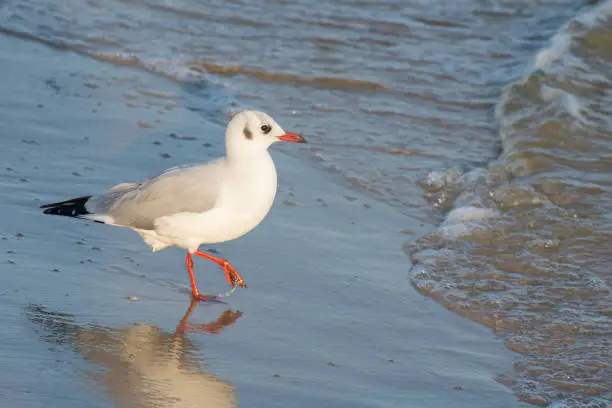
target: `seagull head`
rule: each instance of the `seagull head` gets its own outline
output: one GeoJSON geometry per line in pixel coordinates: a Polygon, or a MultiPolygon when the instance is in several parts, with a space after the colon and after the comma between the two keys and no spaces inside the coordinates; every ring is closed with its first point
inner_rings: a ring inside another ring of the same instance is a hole
{"type": "Polygon", "coordinates": [[[236,156],[234,155],[250,154],[265,151],[274,143],[280,141],[298,143],[306,143],[305,138],[292,132],[287,132],[272,118],[264,112],[256,111],[242,111],[234,116],[229,123],[226,133],[226,146],[228,155],[236,156]]]}

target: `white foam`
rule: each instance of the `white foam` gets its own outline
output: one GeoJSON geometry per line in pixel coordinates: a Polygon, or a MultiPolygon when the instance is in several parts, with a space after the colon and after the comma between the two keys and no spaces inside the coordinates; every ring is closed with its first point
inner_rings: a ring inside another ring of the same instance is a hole
{"type": "Polygon", "coordinates": [[[583,123],[588,121],[582,113],[584,106],[580,101],[578,97],[570,93],[564,92],[560,100],[562,105],[569,114],[576,119],[583,123]]]}
{"type": "Polygon", "coordinates": [[[444,237],[455,239],[470,234],[475,230],[484,228],[481,221],[496,217],[500,214],[498,212],[490,208],[486,208],[471,206],[462,206],[454,209],[450,211],[441,227],[441,232],[444,237]]]}
{"type": "Polygon", "coordinates": [[[202,77],[202,73],[191,68],[184,60],[178,59],[154,58],[149,58],[142,61],[143,67],[153,72],[162,73],[167,76],[175,79],[179,81],[191,81],[200,79],[202,77]]]}
{"type": "Polygon", "coordinates": [[[582,112],[585,108],[578,97],[575,95],[560,89],[543,85],[540,91],[541,98],[547,101],[555,101],[567,112],[574,118],[583,123],[588,122],[582,112]]]}
{"type": "Polygon", "coordinates": [[[452,210],[448,215],[446,219],[446,223],[454,224],[461,223],[484,220],[498,216],[498,214],[495,210],[488,208],[484,208],[472,206],[464,206],[452,210]]]}
{"type": "Polygon", "coordinates": [[[612,15],[612,0],[607,1],[584,12],[579,14],[571,20],[562,26],[560,30],[552,37],[548,46],[537,53],[533,67],[530,71],[548,68],[554,62],[558,60],[567,53],[573,39],[571,23],[578,22],[589,27],[593,27],[600,24],[612,15]]]}
{"type": "Polygon", "coordinates": [[[554,35],[550,42],[550,46],[538,52],[535,58],[535,62],[532,70],[544,69],[560,58],[569,48],[571,44],[571,39],[568,33],[564,29],[562,31],[554,35]]]}
{"type": "Polygon", "coordinates": [[[588,11],[577,16],[576,20],[583,24],[587,25],[592,27],[601,23],[607,18],[612,15],[612,1],[609,0],[593,8],[588,11]]]}
{"type": "MultiPolygon", "coordinates": [[[[580,13],[562,26],[550,40],[548,45],[537,53],[532,64],[517,84],[525,84],[537,70],[545,71],[561,63],[564,69],[586,69],[585,63],[579,58],[568,51],[575,36],[584,33],[584,28],[576,26],[576,23],[587,28],[596,26],[606,22],[606,20],[612,17],[612,0],[608,0],[580,13]]],[[[562,98],[561,102],[566,110],[574,117],[584,123],[586,119],[582,114],[581,104],[577,96],[566,93],[562,98]]],[[[495,108],[495,118],[499,121],[503,129],[505,119],[503,110],[507,103],[514,85],[509,85],[504,88],[500,99],[495,108]]],[[[550,99],[550,89],[542,87],[541,95],[543,99],[550,99]]]]}
{"type": "Polygon", "coordinates": [[[612,405],[609,400],[596,397],[586,401],[582,401],[578,399],[570,398],[572,397],[561,400],[557,400],[552,402],[548,407],[551,408],[604,408],[611,407],[612,405]]]}

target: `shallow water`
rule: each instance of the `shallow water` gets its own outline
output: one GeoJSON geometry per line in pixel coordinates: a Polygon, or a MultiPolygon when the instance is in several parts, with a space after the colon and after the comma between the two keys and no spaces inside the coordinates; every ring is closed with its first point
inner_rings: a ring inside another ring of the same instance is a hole
{"type": "MultiPolygon", "coordinates": [[[[4,164],[0,181],[4,199],[0,204],[2,265],[0,366],[8,367],[0,382],[1,407],[150,407],[237,406],[252,407],[394,407],[399,405],[434,407],[452,404],[460,407],[519,406],[510,390],[494,380],[495,374],[512,363],[512,354],[484,328],[452,314],[412,290],[406,278],[406,258],[400,248],[406,236],[395,228],[407,219],[388,206],[327,179],[328,174],[286,154],[287,147],[273,147],[281,191],[270,215],[263,224],[243,239],[214,247],[232,261],[250,286],[238,291],[223,304],[201,304],[188,317],[186,333],[180,323],[190,303],[183,251],[171,249],[152,254],[133,231],[39,214],[38,205],[66,194],[102,190],[118,180],[136,180],[177,163],[192,162],[222,153],[222,129],[188,108],[202,101],[175,83],[124,67],[115,67],[29,41],[3,37],[0,63],[4,71],[3,92],[13,97],[0,108],[4,164]],[[124,94],[137,95],[137,108],[124,105],[124,94]],[[228,318],[241,314],[230,326],[228,318]]],[[[198,284],[212,294],[226,289],[223,274],[207,262],[195,261],[198,284]]],[[[426,227],[413,226],[422,235],[426,227]]]]}
{"type": "MultiPolygon", "coordinates": [[[[309,135],[308,149],[281,148],[291,166],[324,171],[308,173],[317,180],[296,197],[301,177],[295,176],[279,198],[280,209],[306,212],[327,206],[332,197],[364,211],[349,222],[366,223],[383,235],[398,237],[380,244],[376,250],[392,246],[398,299],[388,299],[381,309],[404,296],[418,296],[404,280],[408,269],[413,287],[455,312],[490,327],[517,359],[514,365],[497,366],[492,378],[510,387],[521,400],[538,405],[573,406],[610,406],[612,377],[609,339],[612,324],[608,241],[610,189],[609,93],[610,25],[608,2],[553,0],[536,2],[463,0],[452,2],[409,1],[315,3],[305,0],[295,2],[95,1],[6,1],[0,7],[0,32],[5,42],[3,74],[7,96],[24,93],[23,98],[5,98],[0,104],[6,126],[3,150],[10,163],[1,181],[9,210],[37,214],[32,201],[61,199],[69,192],[88,194],[92,186],[103,188],[119,180],[132,181],[170,166],[222,154],[222,140],[204,137],[207,128],[218,132],[230,111],[251,106],[271,113],[288,129],[309,135]],[[319,197],[322,179],[344,192],[319,197]],[[50,117],[71,119],[50,125],[50,117]],[[50,61],[63,66],[53,70],[50,61]],[[380,218],[381,211],[395,214],[380,218]],[[91,126],[103,128],[89,134],[91,126]]],[[[125,265],[144,250],[135,237],[116,232],[130,247],[129,259],[103,253],[114,263],[101,268],[109,274],[138,274],[125,265]]],[[[370,240],[357,240],[345,253],[375,252],[370,240]]],[[[375,291],[390,278],[373,272],[364,288],[375,291]]],[[[38,233],[48,236],[63,223],[47,220],[38,233]]],[[[84,226],[73,225],[70,238],[77,242],[84,226]]],[[[364,260],[356,256],[340,269],[351,269],[364,260]]],[[[326,237],[335,251],[343,234],[326,237]]],[[[162,255],[173,269],[179,254],[162,255]]],[[[387,334],[403,338],[406,334],[399,326],[387,334]]],[[[329,215],[315,215],[324,230],[329,215]]],[[[451,336],[465,336],[455,321],[451,336]]],[[[5,228],[7,241],[21,228],[5,228]]],[[[414,310],[402,311],[414,325],[414,310]]],[[[390,392],[401,401],[399,384],[390,392]]],[[[89,226],[92,239],[102,231],[89,226]]],[[[439,402],[456,398],[444,392],[439,402]]],[[[300,231],[298,216],[289,223],[300,231]]],[[[355,295],[349,290],[344,300],[350,303],[355,295]]],[[[364,387],[377,388],[369,376],[364,387]]],[[[113,320],[102,327],[123,327],[113,320]]],[[[9,252],[8,261],[23,263],[9,252]]],[[[62,266],[68,261],[60,256],[55,262],[62,266]]],[[[54,306],[54,311],[77,314],[54,306]]],[[[245,243],[230,246],[236,252],[245,243]]]]}
{"type": "Polygon", "coordinates": [[[524,355],[525,359],[515,364],[515,372],[501,375],[498,380],[513,387],[521,399],[541,406],[557,399],[572,407],[590,403],[594,406],[609,406],[612,393],[611,347],[612,316],[610,228],[610,122],[606,106],[612,101],[612,72],[606,67],[612,45],[612,3],[604,3],[598,7],[584,12],[563,26],[552,40],[550,46],[537,54],[531,71],[505,89],[497,109],[503,152],[500,158],[485,168],[462,173],[432,174],[425,188],[430,198],[452,210],[439,231],[406,246],[416,265],[412,281],[420,291],[436,298],[450,308],[490,327],[503,339],[508,348],[524,355]]]}

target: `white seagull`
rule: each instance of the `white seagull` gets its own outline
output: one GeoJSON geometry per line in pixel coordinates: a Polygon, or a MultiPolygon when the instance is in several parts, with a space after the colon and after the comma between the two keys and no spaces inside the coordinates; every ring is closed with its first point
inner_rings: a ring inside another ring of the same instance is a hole
{"type": "Polygon", "coordinates": [[[255,111],[243,111],[234,116],[229,123],[226,132],[226,156],[207,163],[173,168],[153,178],[137,183],[126,183],[118,184],[99,196],[85,196],[57,203],[43,205],[44,213],[81,218],[111,225],[127,227],[137,232],[154,252],[173,246],[187,250],[186,265],[188,269],[193,299],[205,301],[216,299],[199,294],[194,275],[192,255],[203,257],[220,265],[230,286],[246,287],[244,280],[228,261],[200,251],[198,246],[233,240],[249,232],[261,222],[270,210],[277,191],[277,172],[267,148],[278,141],[307,143],[302,136],[285,131],[266,113],[255,111]]]}

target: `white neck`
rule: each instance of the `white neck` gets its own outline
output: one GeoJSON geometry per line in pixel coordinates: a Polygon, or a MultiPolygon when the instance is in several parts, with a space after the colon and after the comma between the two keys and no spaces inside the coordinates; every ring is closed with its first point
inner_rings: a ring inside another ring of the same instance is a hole
{"type": "Polygon", "coordinates": [[[271,156],[268,151],[261,152],[257,154],[245,155],[244,154],[227,156],[227,162],[229,170],[226,180],[226,186],[220,198],[221,204],[227,208],[233,208],[237,211],[244,212],[246,208],[258,219],[263,217],[269,210],[276,194],[277,184],[277,175],[275,166],[271,156]]]}

